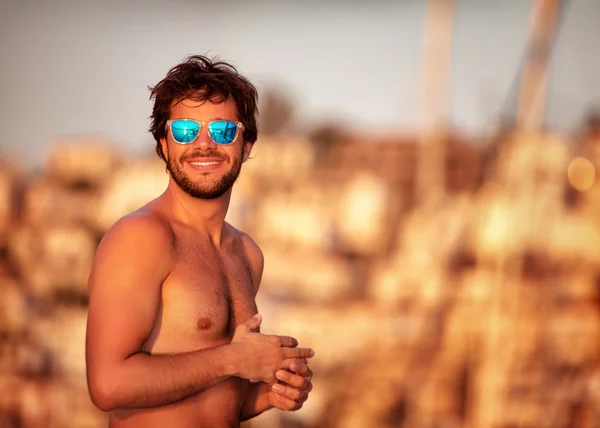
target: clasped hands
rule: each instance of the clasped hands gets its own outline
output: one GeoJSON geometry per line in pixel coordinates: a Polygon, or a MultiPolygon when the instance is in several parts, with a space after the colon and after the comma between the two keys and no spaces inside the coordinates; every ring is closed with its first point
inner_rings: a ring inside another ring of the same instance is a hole
{"type": "Polygon", "coordinates": [[[261,380],[269,387],[268,396],[270,405],[276,408],[287,411],[296,411],[302,407],[312,389],[312,372],[308,365],[307,359],[314,357],[314,350],[307,348],[298,348],[298,343],[296,339],[288,336],[265,335],[258,332],[262,318],[259,314],[237,327],[231,343],[241,354],[240,378],[261,380]]]}
{"type": "MultiPolygon", "coordinates": [[[[275,375],[278,381],[272,384],[269,396],[271,405],[279,409],[289,411],[295,411],[301,409],[309,394],[312,389],[312,371],[308,366],[307,359],[303,358],[301,359],[295,359],[290,365],[288,370],[282,369],[277,371],[275,375]]],[[[292,338],[295,344],[289,347],[297,347],[297,341],[292,338]]]]}

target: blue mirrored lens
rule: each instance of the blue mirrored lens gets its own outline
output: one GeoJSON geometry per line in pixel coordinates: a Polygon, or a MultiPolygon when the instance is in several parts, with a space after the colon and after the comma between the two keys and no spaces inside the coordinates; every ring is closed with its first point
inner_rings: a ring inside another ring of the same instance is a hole
{"type": "Polygon", "coordinates": [[[215,121],[209,125],[209,129],[208,130],[211,137],[217,144],[231,144],[235,140],[237,132],[237,124],[233,122],[229,121],[215,121]]]}
{"type": "Polygon", "coordinates": [[[179,143],[189,143],[195,140],[199,133],[200,129],[199,123],[193,121],[185,120],[177,120],[171,123],[171,127],[172,135],[175,141],[179,143]]]}

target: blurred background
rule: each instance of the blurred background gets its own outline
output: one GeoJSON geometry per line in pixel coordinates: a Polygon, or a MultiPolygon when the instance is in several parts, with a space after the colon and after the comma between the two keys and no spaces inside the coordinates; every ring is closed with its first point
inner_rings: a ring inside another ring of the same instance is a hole
{"type": "Polygon", "coordinates": [[[389,427],[510,428],[600,428],[600,182],[595,179],[600,163],[600,60],[598,54],[600,3],[596,0],[472,0],[330,1],[2,0],[0,4],[0,290],[0,427],[104,427],[107,418],[90,404],[86,389],[84,348],[88,276],[97,242],[116,220],[162,193],[168,180],[148,129],[151,110],[148,88],[188,54],[209,54],[232,62],[260,88],[260,138],[234,189],[228,220],[254,237],[265,253],[266,266],[258,302],[265,332],[292,335],[315,350],[313,392],[302,410],[291,414],[273,410],[243,425],[245,428],[389,427]]]}

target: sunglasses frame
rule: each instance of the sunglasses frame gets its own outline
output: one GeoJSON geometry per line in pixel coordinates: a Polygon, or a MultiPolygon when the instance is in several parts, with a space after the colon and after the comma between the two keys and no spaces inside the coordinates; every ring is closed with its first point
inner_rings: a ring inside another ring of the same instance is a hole
{"type": "Polygon", "coordinates": [[[174,142],[181,145],[185,145],[192,144],[199,137],[202,130],[206,125],[207,133],[213,142],[218,145],[230,145],[234,143],[237,139],[239,135],[240,130],[245,130],[244,126],[242,122],[235,122],[230,120],[222,119],[213,120],[208,122],[195,120],[195,119],[180,118],[178,119],[171,119],[166,122],[166,127],[172,138],[174,142]],[[211,134],[208,130],[211,124],[217,122],[228,122],[236,124],[236,133],[234,138],[231,143],[219,143],[214,140],[211,134]],[[180,142],[175,139],[173,135],[172,128],[172,123],[177,121],[181,121],[192,122],[199,124],[199,131],[195,138],[191,141],[187,142],[180,142]]]}

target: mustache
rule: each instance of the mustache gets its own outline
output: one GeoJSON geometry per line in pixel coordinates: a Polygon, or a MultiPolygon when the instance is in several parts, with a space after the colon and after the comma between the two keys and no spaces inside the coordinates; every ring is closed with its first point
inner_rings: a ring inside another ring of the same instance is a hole
{"type": "Polygon", "coordinates": [[[197,151],[185,154],[180,159],[181,162],[187,161],[192,159],[209,158],[216,158],[224,160],[229,160],[228,156],[215,150],[207,150],[205,151],[197,151]]]}

